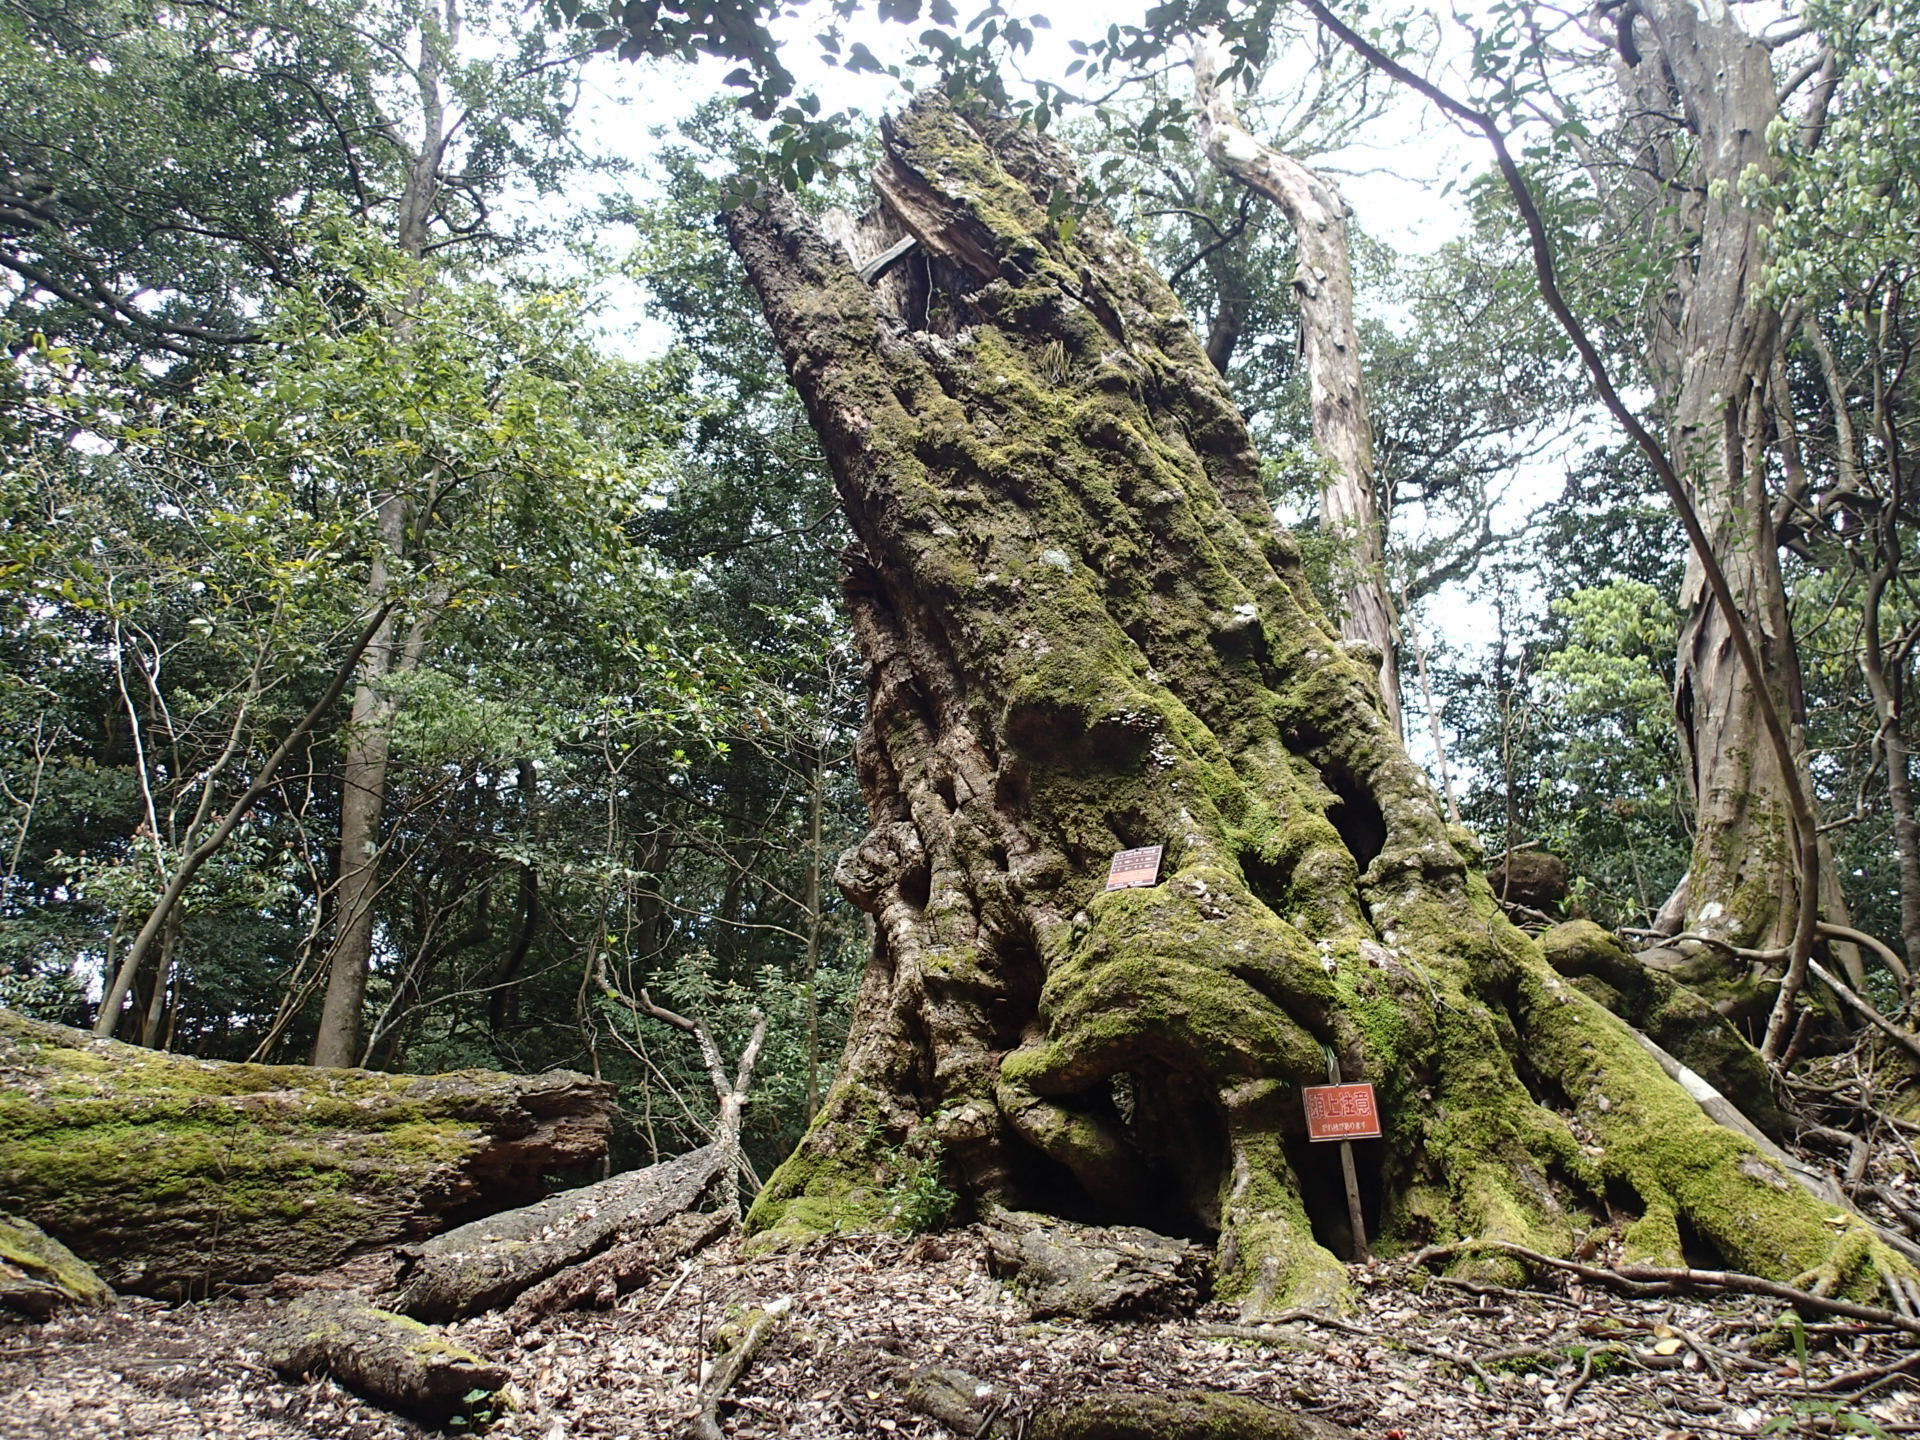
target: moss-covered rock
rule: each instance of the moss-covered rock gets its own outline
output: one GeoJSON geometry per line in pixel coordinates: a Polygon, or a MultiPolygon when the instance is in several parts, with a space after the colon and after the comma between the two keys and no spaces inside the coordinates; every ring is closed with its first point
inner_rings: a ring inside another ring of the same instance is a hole
{"type": "Polygon", "coordinates": [[[436,1230],[450,1212],[482,1213],[524,1203],[542,1193],[547,1172],[588,1164],[603,1154],[610,1125],[610,1087],[563,1071],[531,1079],[475,1070],[421,1078],[360,1071],[202,1061],[125,1045],[0,1011],[0,1190],[14,1211],[59,1238],[122,1290],[171,1297],[202,1295],[224,1286],[325,1268],[350,1255],[436,1230]]]}
{"type": "Polygon", "coordinates": [[[0,1307],[40,1319],[68,1305],[99,1305],[111,1303],[115,1294],[84,1261],[36,1226],[0,1212],[0,1307]]]}

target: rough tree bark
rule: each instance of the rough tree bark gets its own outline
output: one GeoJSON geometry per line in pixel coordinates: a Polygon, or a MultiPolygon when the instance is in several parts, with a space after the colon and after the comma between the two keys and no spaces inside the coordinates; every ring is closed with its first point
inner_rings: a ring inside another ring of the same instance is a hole
{"type": "Polygon", "coordinates": [[[1339,576],[1341,636],[1380,652],[1380,696],[1390,724],[1400,734],[1402,711],[1397,655],[1397,618],[1386,575],[1383,523],[1377,500],[1373,438],[1354,312],[1347,204],[1332,183],[1295,159],[1260,143],[1242,126],[1231,98],[1217,82],[1219,63],[1212,44],[1197,39],[1192,52],[1199,138],[1214,168],[1280,208],[1294,231],[1298,258],[1293,285],[1300,316],[1302,363],[1308,379],[1312,434],[1326,467],[1320,487],[1321,523],[1346,547],[1345,568],[1339,576]]]}
{"type": "MultiPolygon", "coordinates": [[[[1780,109],[1770,50],[1723,7],[1686,0],[1640,0],[1615,12],[1611,36],[1645,193],[1643,201],[1655,241],[1678,253],[1669,289],[1650,318],[1647,357],[1668,444],[1738,605],[1752,628],[1778,709],[1794,720],[1800,784],[1812,794],[1800,729],[1804,705],[1767,485],[1776,362],[1782,344],[1779,316],[1762,295],[1765,213],[1742,200],[1743,176],[1777,170],[1766,136],[1780,109]]],[[[1697,558],[1690,558],[1683,583],[1675,703],[1697,823],[1689,873],[1656,922],[1662,929],[1706,935],[1739,947],[1771,949],[1789,944],[1795,930],[1796,837],[1785,778],[1762,721],[1756,692],[1735,651],[1729,627],[1741,622],[1713,603],[1697,558]]],[[[1679,969],[1684,979],[1720,999],[1764,1009],[1769,996],[1753,992],[1747,967],[1722,948],[1702,947],[1679,969]]],[[[1823,858],[1818,892],[1830,919],[1846,920],[1831,859],[1823,858]]]]}
{"type": "Polygon", "coordinates": [[[848,255],[778,194],[728,216],[729,231],[824,445],[855,536],[845,594],[869,668],[869,713],[856,754],[872,826],[836,878],[873,921],[873,950],[839,1077],[812,1131],[754,1204],[750,1225],[795,1231],[885,1221],[906,1155],[938,1153],[963,1200],[1182,1232],[1216,1243],[1217,1287],[1253,1311],[1339,1293],[1345,1273],[1333,1255],[1346,1209],[1327,1159],[1302,1143],[1298,1088],[1324,1079],[1330,1048],[1347,1076],[1377,1083],[1390,1141],[1361,1155],[1369,1206],[1389,1247],[1460,1235],[1525,1236],[1563,1254],[1596,1212],[1627,1213],[1630,1251],[1679,1257],[1685,1244],[1772,1276],[1848,1263],[1873,1248],[1865,1232],[1817,1203],[1699,1108],[1601,1007],[1560,979],[1511,925],[1380,713],[1371,682],[1314,606],[1294,543],[1271,523],[1246,430],[1172,296],[1107,221],[1091,213],[1064,239],[1045,201],[1069,176],[1062,154],[1027,130],[959,115],[928,99],[885,127],[875,205],[848,255]],[[1116,849],[1165,845],[1162,883],[1105,893],[1102,880],[1116,849]],[[878,290],[854,268],[905,235],[917,242],[878,290]]]}

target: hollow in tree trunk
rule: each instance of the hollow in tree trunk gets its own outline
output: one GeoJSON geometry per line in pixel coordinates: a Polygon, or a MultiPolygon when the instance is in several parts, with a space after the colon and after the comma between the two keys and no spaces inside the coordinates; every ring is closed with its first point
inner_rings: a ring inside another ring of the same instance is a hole
{"type": "Polygon", "coordinates": [[[1383,719],[1371,683],[1311,599],[1295,544],[1270,519],[1246,429],[1170,292],[1098,212],[1066,230],[1046,217],[1047,197],[1072,179],[1062,153],[1027,129],[961,115],[930,99],[885,126],[876,206],[844,249],[778,194],[728,216],[729,230],[823,444],[855,536],[844,589],[869,670],[869,712],[856,753],[872,826],[836,874],[843,891],[873,918],[873,947],[840,1073],[812,1130],[755,1203],[751,1225],[799,1230],[883,1222],[922,1161],[936,1155],[968,1208],[998,1203],[1091,1220],[1136,1222],[1215,1243],[1219,1290],[1254,1311],[1339,1294],[1345,1208],[1335,1161],[1303,1142],[1300,1087],[1324,1081],[1330,1050],[1347,1077],[1376,1083],[1389,1139],[1361,1149],[1366,1205],[1386,1247],[1475,1235],[1565,1252],[1600,1213],[1626,1213],[1629,1251],[1672,1259],[1709,1250],[1732,1266],[1785,1277],[1860,1256],[1871,1243],[1699,1109],[1607,1012],[1558,977],[1500,913],[1463,833],[1444,826],[1431,788],[1383,719]],[[1164,845],[1160,884],[1105,891],[1115,850],[1164,845]],[[868,261],[916,240],[890,270],[868,261]]]}

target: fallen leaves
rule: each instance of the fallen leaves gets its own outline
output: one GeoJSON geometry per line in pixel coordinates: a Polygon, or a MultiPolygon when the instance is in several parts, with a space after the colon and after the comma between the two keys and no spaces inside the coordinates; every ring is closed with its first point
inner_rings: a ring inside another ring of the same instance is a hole
{"type": "MultiPolygon", "coordinates": [[[[497,1440],[672,1440],[696,1409],[700,1371],[716,1329],[785,1295],[794,1307],[721,1408],[721,1430],[735,1440],[949,1437],[954,1432],[909,1406],[901,1375],[934,1362],[980,1382],[983,1402],[1002,1421],[1105,1386],[1215,1388],[1309,1411],[1373,1440],[1588,1436],[1601,1440],[1707,1440],[1728,1435],[1829,1435],[1837,1413],[1858,1414],[1892,1434],[1920,1424],[1920,1359],[1902,1337],[1852,1323],[1805,1323],[1805,1369],[1778,1306],[1759,1299],[1618,1298],[1568,1277],[1542,1293],[1459,1284],[1385,1264],[1355,1271],[1358,1308],[1338,1321],[1306,1314],[1255,1327],[1212,1305],[1190,1319],[1126,1323],[1032,1322],[1020,1300],[986,1272],[983,1241],[966,1230],[932,1238],[832,1237],[791,1253],[752,1257],[725,1241],[631,1294],[616,1309],[524,1318],[485,1314],[450,1328],[460,1342],[511,1367],[524,1404],[488,1432],[497,1440]]],[[[252,1339],[278,1307],[258,1299],[170,1309],[136,1300],[111,1313],[0,1329],[0,1437],[11,1440],[80,1440],[138,1434],[146,1440],[412,1440],[423,1432],[328,1383],[283,1386],[256,1361],[252,1339]]]]}

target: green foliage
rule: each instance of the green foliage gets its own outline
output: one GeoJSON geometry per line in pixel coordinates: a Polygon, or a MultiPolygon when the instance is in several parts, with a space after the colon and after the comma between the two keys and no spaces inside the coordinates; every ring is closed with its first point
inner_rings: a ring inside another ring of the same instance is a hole
{"type": "Polygon", "coordinates": [[[959,1200],[958,1195],[943,1182],[942,1150],[937,1142],[930,1142],[924,1153],[891,1152],[888,1157],[889,1164],[899,1175],[886,1195],[896,1228],[905,1234],[916,1235],[943,1230],[952,1222],[959,1200]]]}

